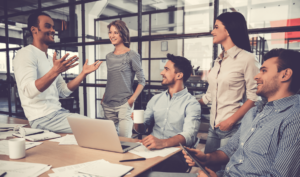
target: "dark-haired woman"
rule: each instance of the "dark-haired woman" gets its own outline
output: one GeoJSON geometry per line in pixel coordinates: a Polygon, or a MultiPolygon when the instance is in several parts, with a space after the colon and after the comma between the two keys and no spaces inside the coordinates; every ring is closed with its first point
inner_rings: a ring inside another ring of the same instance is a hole
{"type": "Polygon", "coordinates": [[[235,12],[228,12],[218,16],[214,26],[214,30],[210,33],[213,35],[213,44],[222,44],[223,50],[219,56],[214,62],[214,66],[209,73],[208,78],[209,87],[205,95],[199,101],[201,105],[205,105],[211,102],[210,127],[205,148],[205,153],[211,153],[227,143],[229,139],[238,129],[240,125],[240,121],[248,110],[254,106],[254,103],[258,98],[256,94],[257,86],[254,76],[259,72],[259,64],[251,50],[247,27],[246,21],[242,14],[235,12]]]}
{"type": "Polygon", "coordinates": [[[104,112],[105,118],[109,119],[114,121],[116,128],[118,132],[119,136],[126,137],[132,137],[132,132],[133,122],[131,117],[130,117],[133,110],[135,100],[141,92],[145,84],[145,80],[139,54],[129,48],[130,44],[130,40],[129,31],[125,23],[121,20],[117,20],[112,22],[107,26],[109,30],[109,38],[111,42],[115,47],[114,51],[109,53],[106,55],[107,73],[107,83],[105,93],[102,101],[102,105],[104,112]],[[135,75],[136,75],[139,83],[134,93],[132,89],[135,75]]]}

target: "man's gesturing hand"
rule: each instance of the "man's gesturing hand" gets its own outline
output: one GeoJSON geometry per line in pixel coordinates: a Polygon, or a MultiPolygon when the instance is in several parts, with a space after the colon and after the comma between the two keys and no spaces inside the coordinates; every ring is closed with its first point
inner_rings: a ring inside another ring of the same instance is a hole
{"type": "Polygon", "coordinates": [[[82,72],[86,75],[87,75],[96,70],[97,70],[102,63],[104,61],[97,61],[90,65],[88,65],[88,59],[86,59],[86,61],[83,67],[82,72]]]}
{"type": "Polygon", "coordinates": [[[58,74],[59,74],[68,70],[69,69],[74,67],[78,65],[78,63],[74,64],[78,59],[79,58],[75,55],[71,57],[67,60],[66,59],[69,55],[68,53],[64,55],[61,59],[56,59],[56,54],[57,56],[56,52],[54,52],[53,57],[53,68],[52,68],[55,73],[58,74]]]}

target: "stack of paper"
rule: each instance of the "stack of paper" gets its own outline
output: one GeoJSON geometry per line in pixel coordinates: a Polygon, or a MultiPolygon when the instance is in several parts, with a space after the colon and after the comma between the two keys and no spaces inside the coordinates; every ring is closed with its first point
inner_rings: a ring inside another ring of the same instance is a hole
{"type": "MultiPolygon", "coordinates": [[[[9,155],[8,140],[4,140],[0,141],[0,154],[5,155],[9,155]]],[[[30,149],[31,148],[39,145],[43,143],[41,142],[25,142],[25,147],[26,149],[30,149]]]]}
{"type": "Polygon", "coordinates": [[[40,141],[55,138],[61,137],[61,135],[51,132],[50,132],[47,130],[36,129],[28,128],[21,128],[23,127],[19,128],[18,132],[17,132],[12,135],[19,137],[23,137],[28,140],[31,141],[40,141]]]}
{"type": "Polygon", "coordinates": [[[23,137],[25,136],[37,134],[49,132],[48,130],[35,129],[31,128],[23,128],[23,127],[19,129],[18,132],[17,132],[12,135],[19,137],[23,137]]]}
{"type": "Polygon", "coordinates": [[[36,163],[20,162],[8,161],[4,161],[0,160],[0,173],[2,172],[4,172],[8,173],[4,176],[7,177],[29,177],[33,177],[38,176],[47,171],[51,168],[51,166],[43,164],[36,163]]]}
{"type": "Polygon", "coordinates": [[[8,131],[6,132],[1,132],[0,135],[0,139],[7,139],[7,137],[9,137],[13,136],[14,131],[8,131]]]}
{"type": "Polygon", "coordinates": [[[140,145],[142,146],[139,146],[129,151],[131,153],[147,158],[151,158],[155,157],[160,156],[164,157],[176,151],[181,148],[171,147],[158,150],[148,150],[144,145],[140,145]]]}
{"type": "Polygon", "coordinates": [[[48,175],[51,177],[97,177],[102,176],[117,177],[125,175],[127,173],[133,169],[133,167],[123,165],[119,164],[114,164],[109,162],[102,159],[96,161],[88,162],[80,164],[62,167],[51,169],[55,172],[51,174],[48,175]]]}
{"type": "Polygon", "coordinates": [[[119,164],[114,164],[109,162],[102,159],[103,160],[94,161],[94,163],[92,163],[86,166],[79,169],[78,172],[88,174],[99,176],[102,176],[107,177],[105,176],[114,177],[118,177],[122,176],[126,174],[134,168],[132,167],[119,164]]]}
{"type": "Polygon", "coordinates": [[[6,124],[0,123],[0,139],[6,139],[8,137],[13,136],[11,135],[15,132],[13,131],[15,127],[22,127],[28,124],[6,124]]]}
{"type": "Polygon", "coordinates": [[[1,131],[3,129],[14,129],[16,127],[22,127],[28,124],[6,124],[0,123],[0,127],[1,131]]]}
{"type": "Polygon", "coordinates": [[[62,167],[54,168],[51,170],[55,173],[49,174],[48,173],[49,177],[96,177],[92,175],[90,175],[82,174],[76,171],[79,169],[86,166],[90,163],[92,162],[85,162],[87,163],[83,163],[74,165],[66,166],[62,167]]]}
{"type": "Polygon", "coordinates": [[[26,139],[30,141],[41,141],[50,139],[55,138],[61,137],[61,135],[51,132],[47,132],[49,133],[34,134],[36,135],[25,136],[25,140],[26,139]]]}

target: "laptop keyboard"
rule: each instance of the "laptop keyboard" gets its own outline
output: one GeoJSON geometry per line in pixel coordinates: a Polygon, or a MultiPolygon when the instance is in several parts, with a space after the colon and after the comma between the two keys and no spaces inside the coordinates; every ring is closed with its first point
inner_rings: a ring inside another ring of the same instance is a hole
{"type": "Polygon", "coordinates": [[[126,149],[127,148],[131,146],[121,145],[122,147],[122,149],[126,149]]]}

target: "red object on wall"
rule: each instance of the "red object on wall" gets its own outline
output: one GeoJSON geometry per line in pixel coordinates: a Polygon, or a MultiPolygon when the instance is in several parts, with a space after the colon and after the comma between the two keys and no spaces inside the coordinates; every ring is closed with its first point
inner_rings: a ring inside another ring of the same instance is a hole
{"type": "MultiPolygon", "coordinates": [[[[271,36],[272,39],[276,39],[273,41],[272,40],[272,44],[278,44],[287,43],[287,40],[284,39],[296,38],[300,38],[300,31],[296,31],[294,32],[290,32],[276,33],[272,33],[271,36]],[[282,39],[280,40],[275,40],[277,39],[282,39]]],[[[281,20],[275,21],[270,21],[271,27],[275,27],[292,26],[300,26],[300,18],[294,18],[296,19],[281,20]]],[[[295,42],[300,42],[300,39],[289,40],[290,43],[295,42]]]]}

